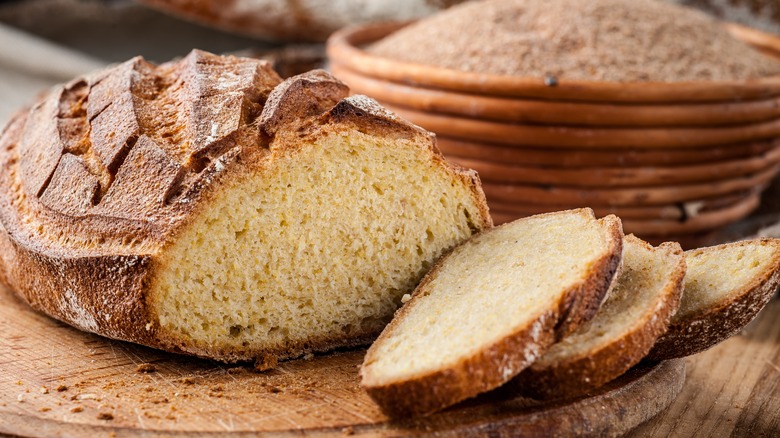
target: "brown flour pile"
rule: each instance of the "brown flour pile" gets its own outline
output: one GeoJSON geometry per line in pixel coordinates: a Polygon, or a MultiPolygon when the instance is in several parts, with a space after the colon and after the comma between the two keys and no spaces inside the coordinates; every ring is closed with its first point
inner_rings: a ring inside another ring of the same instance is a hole
{"type": "Polygon", "coordinates": [[[560,79],[629,82],[666,82],[739,80],[780,74],[780,62],[762,55],[729,35],[717,21],[698,11],[657,0],[491,0],[466,3],[402,29],[371,46],[368,50],[373,54],[389,58],[470,72],[539,77],[552,75],[560,79]]]}

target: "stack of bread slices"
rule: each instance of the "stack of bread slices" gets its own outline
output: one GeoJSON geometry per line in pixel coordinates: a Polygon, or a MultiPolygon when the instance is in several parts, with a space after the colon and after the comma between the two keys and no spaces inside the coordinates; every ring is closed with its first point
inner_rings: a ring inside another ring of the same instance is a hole
{"type": "Polygon", "coordinates": [[[620,219],[611,215],[598,220],[589,208],[531,216],[485,231],[453,250],[433,267],[368,352],[361,369],[363,387],[388,416],[426,415],[478,394],[506,384],[519,393],[539,399],[583,396],[621,375],[643,359],[660,360],[687,356],[704,350],[735,334],[761,310],[776,291],[780,277],[780,239],[752,240],[683,252],[678,243],[666,243],[654,247],[632,235],[623,235],[620,219]]]}

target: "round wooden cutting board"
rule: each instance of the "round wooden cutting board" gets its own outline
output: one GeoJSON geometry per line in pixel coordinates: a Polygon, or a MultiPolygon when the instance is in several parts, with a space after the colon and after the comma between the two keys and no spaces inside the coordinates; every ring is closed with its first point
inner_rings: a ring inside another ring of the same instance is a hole
{"type": "Polygon", "coordinates": [[[545,404],[496,390],[426,418],[389,421],[359,387],[358,372],[365,350],[353,350],[282,363],[273,371],[257,372],[246,366],[231,366],[162,352],[84,333],[36,313],[0,286],[0,433],[24,436],[89,436],[252,435],[259,432],[281,435],[307,433],[318,435],[370,435],[393,436],[432,431],[447,435],[582,435],[614,436],[627,432],[667,407],[681,390],[685,376],[683,360],[638,366],[618,380],[584,398],[545,404]]]}

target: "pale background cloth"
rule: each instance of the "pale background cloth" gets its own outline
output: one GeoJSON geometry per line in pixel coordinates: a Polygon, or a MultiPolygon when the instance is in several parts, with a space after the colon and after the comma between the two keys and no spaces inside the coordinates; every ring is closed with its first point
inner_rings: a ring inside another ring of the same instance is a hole
{"type": "Polygon", "coordinates": [[[0,52],[0,124],[4,124],[12,114],[20,108],[31,103],[40,92],[55,84],[66,81],[78,75],[102,67],[105,62],[19,31],[6,25],[0,24],[0,40],[3,48],[0,52]]]}

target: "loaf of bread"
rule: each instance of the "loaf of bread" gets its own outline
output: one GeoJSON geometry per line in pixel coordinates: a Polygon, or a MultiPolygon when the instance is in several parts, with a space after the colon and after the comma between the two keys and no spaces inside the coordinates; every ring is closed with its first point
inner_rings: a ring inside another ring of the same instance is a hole
{"type": "Polygon", "coordinates": [[[622,231],[620,220],[613,215],[597,220],[590,208],[539,215],[518,220],[481,233],[455,249],[436,264],[418,286],[411,298],[370,348],[361,367],[362,385],[383,411],[394,417],[430,413],[504,384],[541,356],[548,347],[593,317],[600,305],[621,261],[622,231]]]}
{"type": "Polygon", "coordinates": [[[673,317],[668,331],[658,341],[649,354],[649,359],[662,360],[692,355],[712,347],[737,333],[753,320],[775,294],[780,284],[780,239],[765,238],[738,242],[687,251],[685,255],[687,267],[683,295],[679,311],[673,317]]]}
{"type": "Polygon", "coordinates": [[[380,332],[401,302],[441,254],[492,224],[476,173],[450,166],[436,149],[433,135],[392,115],[364,96],[347,97],[347,87],[320,70],[283,81],[263,61],[193,52],[181,60],[157,66],[138,58],[55,88],[28,111],[19,112],[0,135],[0,223],[4,281],[34,308],[86,331],[162,349],[228,361],[255,360],[270,367],[276,359],[367,342],[380,332]]]}
{"type": "Polygon", "coordinates": [[[576,331],[551,347],[548,351],[512,381],[511,385],[523,394],[536,398],[544,399],[580,396],[607,383],[623,374],[645,357],[661,335],[666,332],[671,318],[679,307],[686,267],[682,249],[678,243],[665,243],[655,248],[631,234],[624,238],[623,251],[623,265],[607,300],[593,319],[579,327],[576,331]]]}

